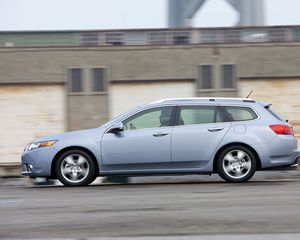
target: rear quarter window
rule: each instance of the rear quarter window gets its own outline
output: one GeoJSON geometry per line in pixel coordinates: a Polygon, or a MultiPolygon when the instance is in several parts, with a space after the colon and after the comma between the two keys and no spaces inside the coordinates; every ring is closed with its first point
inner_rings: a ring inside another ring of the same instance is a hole
{"type": "Polygon", "coordinates": [[[224,109],[227,115],[231,121],[244,121],[253,120],[258,118],[257,114],[250,108],[248,107],[244,107],[226,106],[228,107],[224,107],[224,109]]]}

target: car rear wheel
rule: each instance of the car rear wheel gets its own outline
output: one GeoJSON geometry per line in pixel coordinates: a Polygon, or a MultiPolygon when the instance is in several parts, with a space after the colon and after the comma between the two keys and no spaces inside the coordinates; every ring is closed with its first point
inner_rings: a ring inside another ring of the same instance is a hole
{"type": "Polygon", "coordinates": [[[67,186],[84,186],[89,184],[94,181],[97,175],[96,172],[96,167],[95,163],[89,154],[81,150],[74,149],[65,152],[59,157],[55,167],[55,171],[58,179],[62,183],[67,186]]]}
{"type": "Polygon", "coordinates": [[[224,149],[220,154],[217,160],[217,169],[219,174],[225,181],[238,183],[241,182],[245,182],[252,178],[256,170],[256,158],[254,154],[247,148],[243,146],[235,145],[224,149]]]}

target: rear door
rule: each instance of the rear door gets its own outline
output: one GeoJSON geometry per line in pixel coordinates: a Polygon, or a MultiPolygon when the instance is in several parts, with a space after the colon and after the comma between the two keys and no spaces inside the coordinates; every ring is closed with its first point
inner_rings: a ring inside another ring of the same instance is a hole
{"type": "Polygon", "coordinates": [[[201,168],[206,165],[230,127],[232,123],[228,122],[224,122],[224,118],[219,107],[217,106],[195,105],[193,106],[180,106],[177,110],[176,122],[173,130],[171,143],[172,163],[174,168],[201,168]]]}

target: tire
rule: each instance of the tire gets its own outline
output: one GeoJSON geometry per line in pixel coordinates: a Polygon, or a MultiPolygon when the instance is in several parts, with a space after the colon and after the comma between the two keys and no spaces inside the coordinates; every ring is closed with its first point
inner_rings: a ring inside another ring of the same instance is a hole
{"type": "Polygon", "coordinates": [[[257,165],[256,158],[252,151],[246,147],[238,145],[234,145],[224,149],[219,155],[217,159],[217,169],[219,176],[228,182],[237,183],[245,182],[252,178],[255,173],[257,165]]]}
{"type": "Polygon", "coordinates": [[[84,151],[77,149],[72,149],[63,153],[58,159],[55,166],[55,171],[56,175],[60,182],[66,186],[85,186],[91,183],[95,180],[97,176],[96,169],[96,165],[92,158],[89,154],[84,151]]]}

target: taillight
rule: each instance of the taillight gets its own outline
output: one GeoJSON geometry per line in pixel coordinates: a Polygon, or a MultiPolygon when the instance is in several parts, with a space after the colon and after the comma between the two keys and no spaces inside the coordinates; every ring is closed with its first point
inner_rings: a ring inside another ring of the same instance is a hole
{"type": "Polygon", "coordinates": [[[286,125],[283,125],[279,124],[277,125],[272,125],[268,126],[277,134],[282,135],[293,135],[294,133],[293,129],[290,127],[286,125]]]}

